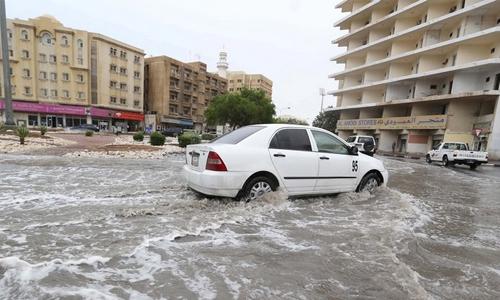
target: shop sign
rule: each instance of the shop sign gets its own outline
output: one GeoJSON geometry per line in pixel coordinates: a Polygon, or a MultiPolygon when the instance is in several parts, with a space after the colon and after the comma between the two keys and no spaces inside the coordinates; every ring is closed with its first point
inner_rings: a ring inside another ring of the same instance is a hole
{"type": "MultiPolygon", "coordinates": [[[[86,114],[85,107],[81,106],[63,105],[57,104],[39,103],[20,101],[12,101],[12,106],[14,111],[27,112],[41,113],[48,114],[62,114],[83,116],[86,114]]],[[[4,109],[5,105],[4,100],[0,100],[0,109],[4,109]]]]}
{"type": "Polygon", "coordinates": [[[337,129],[343,130],[344,129],[350,130],[351,129],[446,129],[447,115],[429,115],[427,116],[394,117],[388,118],[358,119],[348,120],[339,120],[337,123],[337,129]]]}
{"type": "Polygon", "coordinates": [[[142,113],[128,112],[115,112],[114,114],[114,118],[119,119],[125,120],[142,121],[144,120],[144,116],[142,113]]]}

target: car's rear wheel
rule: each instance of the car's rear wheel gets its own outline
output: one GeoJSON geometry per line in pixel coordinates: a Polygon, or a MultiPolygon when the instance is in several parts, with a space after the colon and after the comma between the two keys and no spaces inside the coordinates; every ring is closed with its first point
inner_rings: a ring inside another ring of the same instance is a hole
{"type": "Polygon", "coordinates": [[[362,192],[366,191],[370,193],[373,193],[378,186],[382,183],[380,176],[375,173],[370,173],[366,175],[365,175],[362,179],[356,190],[356,192],[362,192]]]}
{"type": "Polygon", "coordinates": [[[447,156],[445,155],[442,160],[444,166],[447,167],[450,165],[449,161],[447,156]]]}
{"type": "Polygon", "coordinates": [[[472,164],[470,165],[469,166],[471,170],[476,170],[478,166],[478,164],[472,164]]]}
{"type": "Polygon", "coordinates": [[[240,195],[239,200],[252,201],[257,199],[268,193],[275,191],[277,187],[275,181],[268,177],[264,176],[258,176],[249,180],[245,185],[240,195]]]}
{"type": "Polygon", "coordinates": [[[433,163],[432,162],[430,155],[426,155],[426,162],[429,164],[433,163]]]}

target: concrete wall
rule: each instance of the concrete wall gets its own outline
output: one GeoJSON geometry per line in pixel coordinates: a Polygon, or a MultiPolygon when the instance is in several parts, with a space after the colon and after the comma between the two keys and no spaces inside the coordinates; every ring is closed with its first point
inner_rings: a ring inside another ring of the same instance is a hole
{"type": "Polygon", "coordinates": [[[460,65],[480,60],[486,59],[490,57],[490,48],[488,47],[479,47],[476,45],[460,45],[457,52],[457,56],[455,65],[460,65]]]}
{"type": "Polygon", "coordinates": [[[369,90],[367,89],[363,91],[362,96],[362,103],[379,103],[384,101],[384,90],[378,89],[371,89],[369,90]]]}
{"type": "Polygon", "coordinates": [[[412,72],[412,64],[410,63],[392,63],[389,68],[389,78],[395,78],[403,76],[410,75],[412,72]]]}
{"type": "Polygon", "coordinates": [[[490,159],[495,160],[500,160],[500,97],[496,100],[495,115],[492,124],[492,131],[489,138],[488,145],[488,149],[487,149],[489,156],[490,159]]]}
{"type": "Polygon", "coordinates": [[[440,55],[428,55],[426,56],[422,56],[419,61],[418,72],[421,73],[441,68],[443,67],[442,63],[444,60],[446,58],[440,55]]]}
{"type": "Polygon", "coordinates": [[[361,104],[362,94],[359,92],[354,92],[352,93],[344,93],[342,99],[342,105],[345,106],[349,106],[361,104]]]}
{"type": "Polygon", "coordinates": [[[349,57],[346,61],[345,68],[346,70],[350,69],[363,65],[365,62],[365,58],[363,57],[349,57]]]}
{"type": "Polygon", "coordinates": [[[418,19],[414,17],[412,18],[397,19],[395,23],[394,28],[395,33],[398,33],[406,30],[416,25],[417,20],[418,19]]]}
{"type": "Polygon", "coordinates": [[[392,147],[393,143],[397,142],[399,133],[401,131],[395,130],[381,130],[380,133],[379,139],[379,143],[377,146],[378,150],[389,152],[392,152],[392,147]]]}
{"type": "Polygon", "coordinates": [[[379,50],[369,50],[366,57],[366,61],[367,65],[369,63],[383,59],[387,57],[387,51],[379,50]]]}
{"type": "Polygon", "coordinates": [[[412,40],[411,42],[408,41],[395,41],[392,45],[391,51],[391,55],[393,56],[415,50],[415,46],[412,40]]]}
{"type": "Polygon", "coordinates": [[[364,77],[364,82],[365,84],[375,82],[384,80],[386,77],[386,72],[385,70],[377,69],[375,70],[370,70],[365,72],[364,77]]]}
{"type": "Polygon", "coordinates": [[[411,85],[407,85],[400,84],[396,85],[391,85],[387,87],[386,94],[386,101],[395,100],[405,99],[409,98],[410,94],[409,89],[413,88],[412,87],[411,85]]]}

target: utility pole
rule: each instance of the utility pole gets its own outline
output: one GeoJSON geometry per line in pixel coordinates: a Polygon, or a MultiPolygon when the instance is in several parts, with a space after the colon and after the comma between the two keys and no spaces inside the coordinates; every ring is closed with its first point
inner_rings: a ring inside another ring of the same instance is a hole
{"type": "Polygon", "coordinates": [[[10,74],[9,52],[8,45],[7,29],[6,18],[6,13],[5,0],[0,0],[0,34],[2,50],[3,82],[4,80],[4,97],[5,107],[6,121],[5,125],[10,126],[15,126],[13,115],[12,103],[12,99],[10,79],[11,75],[10,74]]]}
{"type": "Polygon", "coordinates": [[[324,97],[326,94],[326,92],[324,88],[320,88],[319,91],[321,98],[321,108],[320,112],[323,112],[324,98],[324,97]]]}

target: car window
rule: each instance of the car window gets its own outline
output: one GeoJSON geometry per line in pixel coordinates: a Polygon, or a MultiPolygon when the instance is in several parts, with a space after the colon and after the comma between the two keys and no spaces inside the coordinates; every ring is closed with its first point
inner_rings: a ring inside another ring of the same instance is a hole
{"type": "Polygon", "coordinates": [[[346,142],[351,143],[355,142],[356,138],[355,136],[353,136],[349,137],[346,141],[346,142]]]}
{"type": "Polygon", "coordinates": [[[368,143],[373,142],[373,139],[369,137],[359,137],[358,142],[361,143],[368,143]]]}
{"type": "Polygon", "coordinates": [[[319,152],[324,152],[340,154],[350,154],[347,146],[339,140],[333,136],[329,134],[322,132],[313,130],[312,133],[317,145],[319,152]]]}
{"type": "Polygon", "coordinates": [[[450,143],[449,145],[449,149],[452,150],[457,150],[458,146],[457,148],[457,144],[453,143],[450,143]]]}
{"type": "Polygon", "coordinates": [[[457,143],[458,147],[457,146],[458,150],[467,150],[466,147],[466,145],[464,144],[458,144],[457,143]]]}
{"type": "Polygon", "coordinates": [[[304,129],[284,129],[277,132],[271,141],[270,148],[275,149],[295,150],[300,151],[312,151],[310,140],[306,130],[304,129]]]}
{"type": "Polygon", "coordinates": [[[211,141],[210,143],[219,144],[236,144],[240,142],[255,133],[266,127],[263,126],[245,126],[228,133],[224,135],[211,141]]]}
{"type": "Polygon", "coordinates": [[[449,144],[447,143],[445,143],[442,148],[443,149],[449,149],[449,144]]]}

